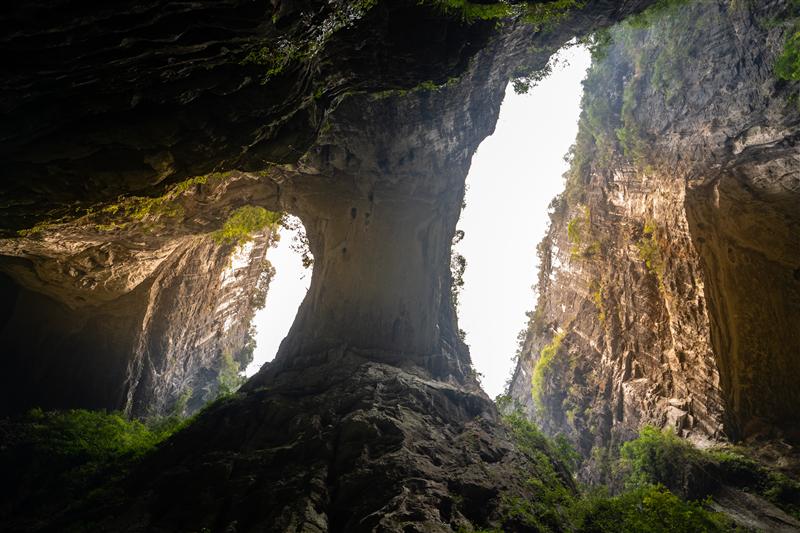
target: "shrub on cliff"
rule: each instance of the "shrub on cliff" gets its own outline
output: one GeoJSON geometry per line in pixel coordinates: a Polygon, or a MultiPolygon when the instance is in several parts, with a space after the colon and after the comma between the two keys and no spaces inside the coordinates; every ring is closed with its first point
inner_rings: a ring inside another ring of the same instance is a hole
{"type": "MultiPolygon", "coordinates": [[[[550,440],[520,412],[514,411],[504,416],[503,420],[508,425],[517,448],[530,462],[525,468],[531,469],[530,486],[535,497],[527,499],[516,496],[503,495],[503,530],[524,531],[573,531],[582,533],[633,532],[693,533],[731,531],[730,521],[721,514],[706,509],[705,502],[683,500],[663,486],[645,481],[612,498],[602,489],[583,494],[572,484],[576,453],[562,442],[550,440]]],[[[675,435],[663,437],[653,428],[647,430],[644,438],[628,449],[634,458],[660,454],[651,452],[669,439],[669,446],[677,446],[673,439],[680,441],[675,435]]],[[[650,467],[636,460],[636,464],[644,470],[650,467]]],[[[682,447],[675,455],[680,456],[687,451],[682,447]]],[[[498,405],[504,411],[508,406],[498,405]]]]}
{"type": "Polygon", "coordinates": [[[531,379],[531,388],[532,396],[538,408],[541,410],[545,408],[546,404],[545,400],[549,390],[548,382],[555,373],[554,370],[558,362],[557,357],[560,352],[563,339],[566,335],[566,331],[556,334],[548,345],[542,348],[539,358],[534,367],[531,379]]]}
{"type": "Polygon", "coordinates": [[[800,29],[795,29],[787,40],[783,52],[778,58],[775,65],[775,73],[781,79],[792,81],[800,81],[800,29]]]}
{"type": "Polygon", "coordinates": [[[275,227],[281,222],[282,214],[269,211],[259,206],[244,206],[231,213],[221,229],[213,233],[213,237],[219,242],[225,242],[240,245],[252,239],[254,234],[269,227],[275,227]]]}
{"type": "Polygon", "coordinates": [[[679,437],[673,431],[647,426],[640,430],[640,436],[622,446],[618,471],[625,479],[625,485],[629,489],[655,484],[661,484],[683,497],[691,499],[701,499],[712,493],[721,486],[730,486],[762,497],[800,520],[800,482],[791,479],[784,474],[766,467],[747,455],[745,450],[733,447],[701,450],[679,437]]]}
{"type": "Polygon", "coordinates": [[[663,431],[650,425],[641,429],[638,438],[625,443],[621,448],[619,468],[625,478],[626,488],[634,488],[649,484],[662,484],[684,496],[689,497],[695,496],[688,487],[688,478],[694,469],[702,467],[702,459],[700,451],[670,430],[663,431]]]}

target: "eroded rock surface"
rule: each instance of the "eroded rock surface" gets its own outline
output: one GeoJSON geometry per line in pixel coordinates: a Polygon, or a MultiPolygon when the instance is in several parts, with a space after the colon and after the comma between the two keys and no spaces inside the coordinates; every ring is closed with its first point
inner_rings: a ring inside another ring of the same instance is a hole
{"type": "Polygon", "coordinates": [[[143,461],[121,486],[100,493],[49,518],[35,516],[7,524],[13,530],[24,530],[36,523],[40,530],[71,531],[87,527],[115,531],[353,531],[442,532],[504,525],[509,530],[526,530],[510,511],[513,499],[538,497],[528,478],[540,475],[541,459],[552,463],[545,467],[556,476],[547,482],[562,486],[567,493],[575,493],[572,481],[562,466],[546,454],[537,459],[518,449],[509,432],[500,422],[493,404],[478,387],[454,386],[432,378],[429,372],[394,354],[379,354],[343,347],[293,359],[293,366],[269,364],[264,376],[269,385],[240,393],[210,407],[192,424],[143,461]]]}
{"type": "Polygon", "coordinates": [[[798,85],[777,79],[772,68],[792,23],[789,3],[732,4],[702,0],[664,13],[647,28],[614,30],[614,44],[593,68],[586,85],[583,116],[567,191],[555,204],[550,231],[540,247],[544,267],[539,282],[540,295],[510,392],[549,431],[571,434],[597,476],[607,462],[608,453],[645,423],[672,428],[699,443],[722,438],[798,439],[800,399],[797,395],[800,284],[794,275],[800,263],[798,234],[800,113],[793,99],[798,85]],[[551,363],[542,362],[543,348],[556,347],[551,363]]]}

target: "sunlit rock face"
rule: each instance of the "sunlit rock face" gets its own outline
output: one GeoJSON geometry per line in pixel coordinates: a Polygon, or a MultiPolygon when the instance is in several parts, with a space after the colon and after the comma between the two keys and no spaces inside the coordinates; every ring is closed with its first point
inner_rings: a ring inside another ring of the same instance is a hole
{"type": "Polygon", "coordinates": [[[4,299],[2,378],[2,411],[7,414],[38,406],[49,408],[84,407],[124,411],[135,416],[165,415],[177,410],[191,412],[217,395],[219,373],[248,364],[252,354],[249,324],[256,306],[256,293],[267,290],[272,269],[265,257],[272,238],[270,229],[254,236],[254,240],[242,246],[220,242],[208,234],[190,234],[191,224],[202,224],[201,201],[214,196],[223,210],[229,209],[224,199],[239,198],[243,188],[258,180],[242,176],[219,177],[169,201],[170,216],[155,211],[142,218],[113,216],[121,225],[113,230],[100,227],[112,214],[102,214],[43,228],[33,236],[0,241],[0,246],[7,255],[2,267],[8,297],[4,299]]]}
{"type": "Polygon", "coordinates": [[[771,68],[785,41],[788,25],[768,22],[787,19],[786,2],[746,5],[705,1],[665,13],[648,29],[615,31],[615,43],[590,75],[575,160],[587,161],[582,169],[573,164],[573,188],[555,206],[551,227],[541,247],[545,267],[539,280],[540,308],[533,316],[510,393],[552,432],[568,432],[600,473],[607,453],[644,423],[674,427],[680,434],[697,440],[752,437],[798,439],[800,318],[798,215],[800,163],[800,114],[793,100],[798,84],[778,80],[771,68]],[[541,353],[560,331],[564,336],[552,365],[539,364],[541,353]],[[544,379],[535,384],[536,366],[544,379]]]}

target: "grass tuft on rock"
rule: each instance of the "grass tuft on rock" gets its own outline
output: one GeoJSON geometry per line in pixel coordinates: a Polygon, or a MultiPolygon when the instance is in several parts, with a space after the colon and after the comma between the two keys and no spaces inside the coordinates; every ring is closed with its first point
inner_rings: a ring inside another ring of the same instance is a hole
{"type": "Polygon", "coordinates": [[[216,241],[222,243],[228,243],[240,245],[251,240],[255,234],[268,228],[275,228],[280,224],[283,214],[269,211],[259,206],[244,206],[232,212],[221,229],[212,234],[216,241]]]}

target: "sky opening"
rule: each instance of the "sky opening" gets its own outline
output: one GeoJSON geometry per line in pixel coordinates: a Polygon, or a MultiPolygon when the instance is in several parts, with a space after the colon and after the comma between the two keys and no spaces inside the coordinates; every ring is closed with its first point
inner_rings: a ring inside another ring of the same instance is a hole
{"type": "Polygon", "coordinates": [[[253,320],[256,330],[256,344],[253,360],[245,370],[245,375],[249,377],[257,372],[264,363],[273,360],[281,342],[287,335],[303,299],[308,290],[311,280],[312,268],[303,268],[301,254],[291,247],[303,225],[298,218],[292,216],[293,222],[288,225],[297,229],[281,227],[279,233],[280,238],[275,248],[271,248],[267,253],[267,257],[276,271],[268,289],[265,307],[257,311],[253,320]]]}
{"type": "Polygon", "coordinates": [[[506,382],[513,370],[511,361],[517,349],[517,334],[528,325],[526,312],[535,308],[536,295],[532,288],[536,281],[539,266],[535,248],[549,225],[548,204],[564,187],[563,175],[569,166],[563,158],[576,138],[583,80],[590,63],[590,53],[585,47],[573,46],[561,51],[553,73],[526,94],[518,95],[508,86],[494,134],[483,141],[473,158],[467,181],[466,206],[457,225],[466,235],[454,249],[465,257],[467,264],[458,312],[460,328],[464,330],[474,366],[481,375],[482,387],[492,398],[504,392],[506,382]]]}
{"type": "MultiPolygon", "coordinates": [[[[481,144],[473,159],[467,182],[466,206],[457,225],[466,235],[456,248],[466,259],[465,285],[460,294],[459,325],[465,332],[475,368],[482,376],[483,387],[491,397],[501,394],[512,371],[512,358],[517,348],[517,335],[527,324],[526,311],[534,308],[536,296],[532,289],[538,268],[536,246],[544,235],[549,221],[547,208],[552,198],[563,190],[563,173],[568,169],[564,157],[576,137],[583,78],[590,63],[590,54],[584,47],[572,46],[560,52],[558,62],[551,75],[524,95],[516,95],[509,85],[494,134],[481,144]]],[[[265,306],[254,318],[257,345],[252,362],[245,371],[251,376],[266,362],[273,359],[282,340],[287,334],[310,283],[311,269],[303,268],[300,255],[291,247],[296,232],[282,227],[278,246],[267,253],[277,272],[270,285],[265,306]]]]}

